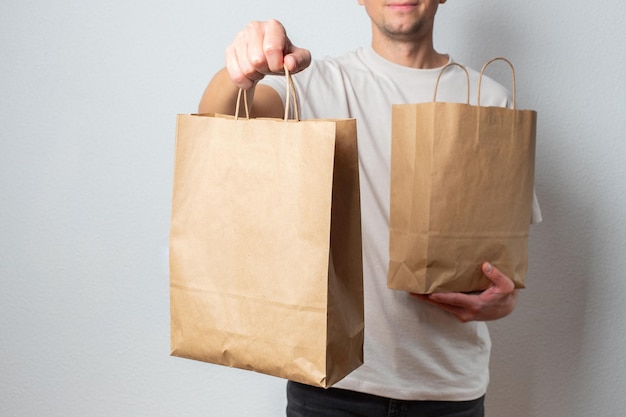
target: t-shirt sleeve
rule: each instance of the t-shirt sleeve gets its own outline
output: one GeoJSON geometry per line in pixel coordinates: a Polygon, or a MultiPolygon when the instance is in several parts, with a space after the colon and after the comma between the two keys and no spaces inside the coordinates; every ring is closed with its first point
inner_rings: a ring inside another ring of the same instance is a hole
{"type": "Polygon", "coordinates": [[[533,191],[532,213],[531,214],[531,224],[534,224],[541,223],[543,219],[542,218],[542,214],[537,197],[535,191],[533,191]]]}

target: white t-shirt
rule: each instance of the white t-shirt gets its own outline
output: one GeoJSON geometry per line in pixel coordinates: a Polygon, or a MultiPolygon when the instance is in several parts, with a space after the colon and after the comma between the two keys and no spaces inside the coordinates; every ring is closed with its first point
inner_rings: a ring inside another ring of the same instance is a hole
{"type": "MultiPolygon", "coordinates": [[[[389,220],[391,133],[391,109],[393,104],[427,102],[433,99],[434,88],[440,69],[414,69],[392,63],[379,56],[370,46],[339,57],[313,61],[309,68],[293,77],[298,95],[300,118],[356,118],[360,172],[364,275],[365,321],[364,364],[334,386],[396,399],[458,401],[473,400],[485,394],[489,379],[489,358],[491,344],[486,324],[482,322],[461,323],[454,316],[428,304],[411,298],[408,293],[388,289],[386,285],[389,255],[389,220]]],[[[453,66],[445,71],[439,84],[438,101],[466,102],[466,75],[460,68],[453,66]]],[[[505,88],[488,78],[483,78],[481,90],[481,106],[507,106],[509,94],[505,88]]],[[[285,77],[267,77],[261,82],[275,88],[285,101],[286,91],[285,77]]],[[[476,104],[478,73],[470,69],[471,103],[476,104]]],[[[541,220],[538,206],[534,204],[534,222],[541,220]]]]}

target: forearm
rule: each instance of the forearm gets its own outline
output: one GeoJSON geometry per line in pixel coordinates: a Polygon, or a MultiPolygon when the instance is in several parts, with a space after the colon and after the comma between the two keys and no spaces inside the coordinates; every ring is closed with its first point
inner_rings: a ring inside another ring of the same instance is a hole
{"type": "MultiPolygon", "coordinates": [[[[198,109],[198,113],[214,113],[234,115],[239,89],[232,81],[226,69],[225,68],[216,73],[206,88],[201,99],[198,109]]],[[[250,104],[253,100],[255,86],[246,91],[250,104]]],[[[240,115],[245,115],[245,110],[241,105],[240,115]]]]}
{"type": "MultiPolygon", "coordinates": [[[[198,113],[215,113],[233,115],[235,113],[239,89],[231,79],[226,69],[223,69],[215,75],[206,88],[199,105],[198,113]]],[[[257,85],[256,84],[246,90],[245,89],[251,117],[264,117],[283,118],[284,106],[281,98],[277,92],[271,87],[264,85],[257,85]]],[[[246,115],[242,99],[238,116],[245,117],[246,115]]]]}

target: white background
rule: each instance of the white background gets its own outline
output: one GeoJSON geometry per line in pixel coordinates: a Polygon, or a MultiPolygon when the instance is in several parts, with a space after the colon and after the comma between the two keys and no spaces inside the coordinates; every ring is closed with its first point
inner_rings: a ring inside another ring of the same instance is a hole
{"type": "MultiPolygon", "coordinates": [[[[223,48],[250,19],[282,19],[295,44],[310,48],[315,56],[336,55],[370,43],[369,19],[356,0],[287,1],[113,0],[2,0],[0,12],[0,416],[281,416],[285,407],[283,380],[169,356],[169,307],[167,251],[176,113],[194,113],[202,91],[213,73],[223,65],[223,48]]],[[[626,410],[626,366],[623,349],[626,344],[626,167],[625,6],[623,1],[543,0],[451,0],[439,10],[435,47],[476,68],[492,56],[503,55],[515,62],[518,79],[519,107],[538,110],[537,190],[543,209],[544,223],[532,228],[529,283],[513,316],[490,325],[494,342],[488,417],[562,417],[595,415],[618,416],[626,410]]],[[[510,79],[504,68],[495,65],[490,75],[506,84],[510,79]]]]}

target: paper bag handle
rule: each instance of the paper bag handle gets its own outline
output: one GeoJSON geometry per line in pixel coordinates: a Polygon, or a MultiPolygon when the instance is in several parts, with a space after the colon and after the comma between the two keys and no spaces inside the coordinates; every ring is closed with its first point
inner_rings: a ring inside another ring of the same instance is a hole
{"type": "Polygon", "coordinates": [[[506,62],[510,66],[512,74],[512,109],[516,109],[516,84],[515,71],[514,67],[511,62],[507,59],[502,57],[497,57],[492,59],[485,63],[481,70],[478,82],[478,94],[477,105],[480,106],[480,102],[481,84],[482,79],[487,66],[494,62],[499,60],[506,62]]]}
{"type": "Polygon", "coordinates": [[[293,106],[294,121],[299,121],[299,116],[298,103],[297,96],[294,83],[290,72],[286,65],[284,65],[284,70],[286,78],[286,85],[287,89],[286,93],[285,106],[284,120],[287,121],[289,120],[289,110],[290,102],[293,106]]]}
{"type": "Polygon", "coordinates": [[[433,102],[436,102],[439,83],[442,75],[445,70],[449,67],[453,66],[457,66],[461,68],[465,72],[467,81],[467,104],[469,104],[470,98],[470,85],[469,74],[466,68],[462,65],[458,63],[452,62],[447,64],[441,69],[437,78],[433,98],[433,102]]]}
{"type": "MultiPolygon", "coordinates": [[[[290,104],[293,104],[294,120],[299,122],[299,114],[295,86],[289,70],[285,64],[284,68],[286,79],[286,83],[287,89],[286,94],[285,107],[284,120],[289,121],[289,116],[290,104]]],[[[246,119],[250,119],[247,90],[239,89],[237,99],[235,113],[235,120],[239,118],[241,99],[243,97],[246,119]]]]}
{"type": "Polygon", "coordinates": [[[242,95],[243,95],[244,105],[245,109],[246,119],[249,119],[250,117],[249,113],[248,98],[247,90],[239,89],[238,94],[235,112],[235,117],[236,121],[239,117],[240,105],[242,95]]]}

